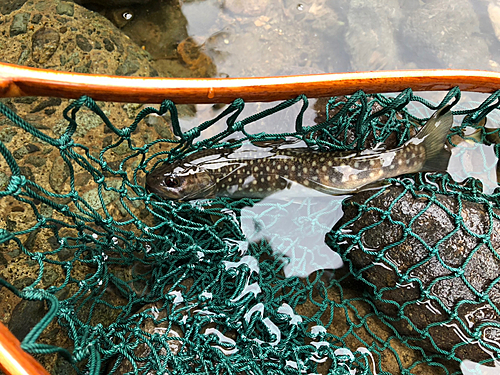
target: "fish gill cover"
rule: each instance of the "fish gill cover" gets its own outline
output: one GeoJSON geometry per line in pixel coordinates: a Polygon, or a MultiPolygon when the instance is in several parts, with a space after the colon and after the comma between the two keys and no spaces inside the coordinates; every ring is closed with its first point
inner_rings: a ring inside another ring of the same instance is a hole
{"type": "MultiPolygon", "coordinates": [[[[247,373],[252,374],[428,374],[475,373],[479,363],[492,367],[500,358],[500,237],[500,196],[495,188],[484,194],[481,182],[473,177],[457,183],[445,172],[412,174],[390,179],[390,184],[340,199],[323,202],[311,213],[314,203],[306,197],[297,204],[277,200],[259,205],[259,199],[230,199],[225,197],[185,202],[162,200],[145,190],[145,176],[166,159],[169,163],[199,150],[225,146],[235,147],[245,141],[266,142],[295,137],[314,150],[358,152],[384,144],[391,149],[402,145],[418,132],[433,111],[460,100],[460,91],[454,88],[437,107],[407,90],[396,97],[358,93],[350,97],[327,99],[319,125],[303,126],[303,115],[309,103],[304,95],[240,120],[245,103],[237,99],[218,116],[186,132],[181,132],[175,104],[167,100],[158,108],[144,108],[129,127],[117,129],[93,100],[85,96],[71,103],[64,112],[65,125],[57,138],[47,135],[1,104],[0,113],[47,149],[57,177],[26,173],[13,151],[0,142],[3,182],[0,202],[5,214],[0,231],[0,297],[13,302],[45,301],[38,324],[23,335],[22,347],[47,366],[55,361],[54,372],[141,374],[247,373]],[[340,255],[345,267],[332,266],[325,255],[315,251],[314,243],[293,244],[288,237],[250,239],[245,226],[273,225],[286,217],[298,238],[318,237],[340,255]],[[292,106],[298,106],[294,133],[249,133],[246,126],[292,106]],[[92,111],[113,139],[97,151],[77,136],[85,106],[92,111]],[[141,143],[144,123],[152,116],[168,114],[177,139],[159,139],[141,143]],[[223,121],[226,128],[198,142],[200,133],[223,121]],[[344,212],[336,223],[323,219],[338,215],[340,207],[344,212]],[[23,270],[31,266],[38,270],[28,278],[23,270]],[[240,139],[227,142],[235,134],[240,139]]],[[[480,127],[481,120],[498,109],[498,92],[477,106],[454,111],[454,115],[466,115],[461,123],[455,123],[447,139],[451,148],[463,140],[465,127],[479,128],[480,142],[489,146],[497,130],[480,127]]],[[[22,306],[11,314],[22,317],[22,306]]],[[[498,158],[500,145],[491,145],[498,158]]],[[[19,334],[19,328],[10,323],[9,328],[19,334]]]]}

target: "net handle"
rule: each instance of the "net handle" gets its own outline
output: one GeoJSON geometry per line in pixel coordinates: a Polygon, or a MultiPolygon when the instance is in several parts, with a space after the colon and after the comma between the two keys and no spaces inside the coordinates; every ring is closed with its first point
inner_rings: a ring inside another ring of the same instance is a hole
{"type": "Polygon", "coordinates": [[[43,366],[30,355],[23,350],[19,341],[8,329],[5,325],[0,322],[0,369],[7,375],[50,375],[43,367],[43,366]]]}
{"type": "Polygon", "coordinates": [[[33,68],[4,63],[0,63],[0,97],[47,96],[76,99],[86,94],[96,100],[127,102],[160,103],[167,98],[177,104],[194,103],[230,103],[239,97],[247,102],[265,102],[292,99],[303,93],[309,97],[325,97],[354,94],[358,89],[368,93],[379,93],[398,92],[410,87],[415,91],[442,91],[457,87],[464,91],[491,93],[500,89],[500,73],[490,71],[472,70],[454,70],[450,69],[430,70],[382,71],[304,75],[273,77],[243,78],[218,78],[196,79],[127,77],[76,73],[33,68]]]}

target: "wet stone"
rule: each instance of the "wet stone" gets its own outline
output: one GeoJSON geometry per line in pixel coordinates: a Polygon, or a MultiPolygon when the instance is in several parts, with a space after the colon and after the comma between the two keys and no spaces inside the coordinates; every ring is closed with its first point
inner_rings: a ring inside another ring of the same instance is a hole
{"type": "Polygon", "coordinates": [[[134,119],[140,110],[143,106],[143,104],[139,103],[128,103],[124,105],[123,106],[127,114],[128,118],[133,119],[134,119]]]}
{"type": "Polygon", "coordinates": [[[24,244],[27,250],[32,251],[34,248],[35,243],[36,239],[37,236],[40,231],[41,230],[35,230],[31,232],[30,233],[24,244]]]}
{"type": "Polygon", "coordinates": [[[43,27],[35,32],[32,37],[32,47],[33,61],[42,64],[48,61],[56,51],[58,47],[60,42],[60,38],[59,34],[56,30],[49,28],[43,27]]]}
{"type": "Polygon", "coordinates": [[[109,37],[113,43],[116,47],[118,52],[121,53],[125,52],[124,51],[124,47],[119,38],[118,38],[114,35],[110,35],[110,37],[109,37]]]}
{"type": "Polygon", "coordinates": [[[172,129],[171,124],[167,121],[166,116],[161,116],[154,114],[150,114],[144,120],[147,126],[153,126],[156,131],[162,138],[167,139],[175,139],[172,129]]]}
{"type": "Polygon", "coordinates": [[[40,148],[37,146],[33,144],[29,144],[24,146],[14,151],[13,154],[14,158],[19,159],[21,159],[28,154],[38,151],[40,151],[40,148]]]}
{"type": "Polygon", "coordinates": [[[128,56],[124,62],[118,66],[115,72],[116,75],[127,76],[131,75],[138,71],[140,67],[138,59],[128,56]]]}
{"type": "Polygon", "coordinates": [[[8,324],[8,327],[12,334],[20,341],[22,341],[34,326],[44,317],[47,312],[44,301],[38,301],[22,300],[14,309],[12,313],[11,319],[8,324]]]}
{"type": "Polygon", "coordinates": [[[35,24],[39,24],[42,18],[43,18],[42,14],[38,13],[37,13],[33,15],[31,19],[31,23],[35,24]]]}
{"type": "Polygon", "coordinates": [[[9,263],[8,262],[1,252],[0,253],[0,266],[5,266],[9,263]]]}
{"type": "Polygon", "coordinates": [[[38,98],[36,97],[30,96],[32,97],[25,97],[15,98],[14,101],[15,103],[30,104],[34,103],[38,98]]]}
{"type": "Polygon", "coordinates": [[[4,172],[0,172],[0,189],[3,190],[7,187],[9,182],[9,178],[4,172]]]}
{"type": "Polygon", "coordinates": [[[24,65],[25,63],[28,59],[30,55],[30,50],[28,49],[24,49],[21,53],[17,62],[18,65],[24,65]]]}
{"type": "MultiPolygon", "coordinates": [[[[65,248],[63,248],[59,251],[58,251],[57,255],[60,261],[66,261],[72,258],[74,250],[69,249],[65,248]]],[[[58,246],[60,245],[58,244],[57,244],[58,246]]],[[[57,246],[56,249],[58,248],[57,246]]]]}
{"type": "MultiPolygon", "coordinates": [[[[52,236],[48,238],[47,241],[50,246],[52,250],[54,250],[58,249],[60,245],[56,237],[54,236],[52,236]]],[[[61,259],[60,252],[58,254],[59,259],[62,260],[67,260],[65,259],[61,259]]]]}
{"type": "Polygon", "coordinates": [[[74,14],[74,5],[72,2],[60,1],[56,8],[56,12],[60,15],[66,15],[72,17],[74,14]]]}
{"type": "Polygon", "coordinates": [[[54,162],[49,175],[49,183],[52,189],[57,193],[61,193],[66,181],[70,175],[70,171],[68,166],[62,157],[59,156],[54,162]]]}
{"type": "MultiPolygon", "coordinates": [[[[16,289],[21,290],[31,285],[32,285],[35,280],[34,278],[28,277],[24,277],[22,278],[21,278],[14,280],[12,284],[16,289]]],[[[8,254],[12,257],[16,257],[12,255],[13,252],[12,252],[8,254]]],[[[15,315],[15,311],[14,309],[13,315],[15,315]]]]}
{"type": "Polygon", "coordinates": [[[3,15],[7,15],[14,11],[19,10],[24,4],[27,0],[13,0],[5,1],[5,0],[0,2],[0,11],[3,15]]]}
{"type": "Polygon", "coordinates": [[[27,28],[30,17],[30,13],[19,13],[14,16],[10,29],[10,36],[12,37],[18,35],[23,34],[27,32],[27,28]]]}
{"type": "Polygon", "coordinates": [[[0,141],[4,143],[9,143],[17,133],[17,131],[12,127],[6,127],[1,130],[0,131],[0,141]]]}
{"type": "Polygon", "coordinates": [[[17,226],[17,222],[9,219],[10,218],[6,218],[5,220],[6,226],[7,231],[12,232],[14,232],[15,231],[17,226]]]}
{"type": "Polygon", "coordinates": [[[75,186],[84,186],[91,180],[92,176],[87,172],[83,172],[76,175],[75,176],[75,186]]]}
{"type": "Polygon", "coordinates": [[[45,100],[44,100],[33,108],[30,112],[31,113],[35,113],[40,111],[48,107],[58,106],[61,105],[62,101],[62,99],[60,98],[50,98],[45,100]]]}
{"type": "Polygon", "coordinates": [[[103,41],[104,47],[108,52],[112,52],[115,48],[115,46],[111,41],[110,39],[106,38],[104,38],[103,41]]]}
{"type": "Polygon", "coordinates": [[[46,267],[43,272],[42,281],[45,286],[48,287],[52,286],[59,277],[59,275],[55,270],[54,268],[50,267],[46,267]]]}
{"type": "Polygon", "coordinates": [[[90,52],[93,48],[92,44],[89,41],[89,40],[82,35],[81,34],[77,34],[76,37],[76,43],[79,48],[85,52],[90,52]]]}
{"type": "Polygon", "coordinates": [[[41,215],[47,218],[53,217],[52,216],[53,212],[53,208],[50,206],[44,203],[42,203],[39,210],[41,215]]]}
{"type": "Polygon", "coordinates": [[[88,62],[90,63],[85,65],[79,66],[74,68],[74,71],[78,73],[90,73],[90,68],[91,62],[88,62]]]}
{"type": "Polygon", "coordinates": [[[30,167],[26,166],[20,166],[20,170],[22,175],[23,175],[29,180],[36,183],[35,177],[30,167]]]}
{"type": "Polygon", "coordinates": [[[113,143],[113,137],[111,135],[107,135],[109,136],[104,137],[102,142],[102,146],[103,148],[107,147],[113,143]]]}
{"type": "MultiPolygon", "coordinates": [[[[392,186],[376,197],[372,191],[361,192],[344,202],[344,217],[326,237],[327,244],[338,251],[348,264],[352,264],[354,275],[370,289],[369,293],[378,309],[390,318],[393,326],[402,336],[408,338],[408,344],[422,347],[429,352],[437,352],[436,346],[462,360],[467,359],[477,362],[492,358],[470,333],[477,330],[482,341],[500,350],[500,335],[494,334],[496,324],[500,324],[500,318],[494,310],[500,308],[500,285],[494,281],[500,276],[500,221],[489,217],[486,205],[461,200],[462,210],[456,197],[437,194],[434,202],[426,194],[418,197],[400,187],[392,186]],[[470,233],[485,236],[485,242],[470,233]],[[492,234],[487,236],[491,226],[492,234]]],[[[496,216],[500,210],[493,209],[496,216]]]]}

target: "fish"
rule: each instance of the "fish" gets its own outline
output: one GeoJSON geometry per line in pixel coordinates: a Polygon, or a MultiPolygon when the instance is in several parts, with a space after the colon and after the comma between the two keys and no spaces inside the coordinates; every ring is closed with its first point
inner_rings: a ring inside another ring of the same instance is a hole
{"type": "Polygon", "coordinates": [[[281,146],[271,143],[266,146],[256,146],[249,142],[238,147],[229,147],[200,150],[172,162],[166,162],[151,171],[146,178],[146,190],[163,199],[184,201],[220,197],[261,199],[297,184],[331,195],[340,195],[352,193],[385,179],[401,175],[423,171],[446,171],[451,153],[446,147],[446,138],[453,123],[452,108],[448,105],[435,112],[416,136],[397,148],[390,150],[378,149],[346,154],[335,151],[318,151],[305,147],[290,147],[289,143],[281,146]]]}

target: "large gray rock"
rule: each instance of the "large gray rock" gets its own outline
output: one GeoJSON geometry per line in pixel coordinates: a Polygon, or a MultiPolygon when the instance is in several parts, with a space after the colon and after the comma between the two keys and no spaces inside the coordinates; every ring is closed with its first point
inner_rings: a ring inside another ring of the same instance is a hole
{"type": "Polygon", "coordinates": [[[489,63],[490,55],[486,41],[481,35],[478,16],[469,0],[430,0],[411,12],[402,24],[402,36],[401,45],[405,50],[405,56],[417,64],[418,68],[452,68],[489,69],[489,63]]]}
{"type": "MultiPolygon", "coordinates": [[[[372,191],[363,192],[352,197],[345,204],[343,218],[327,236],[327,243],[334,248],[338,248],[356,276],[370,286],[370,294],[379,310],[390,318],[386,321],[404,336],[409,337],[408,343],[419,346],[431,352],[445,351],[454,354],[456,359],[468,359],[477,362],[490,358],[490,353],[500,354],[500,330],[497,326],[500,322],[500,317],[495,310],[500,308],[500,285],[495,281],[500,275],[500,221],[489,214],[486,205],[459,200],[455,197],[436,194],[435,199],[430,199],[428,193],[404,191],[403,187],[392,186],[376,197],[372,191]]],[[[492,210],[496,216],[500,210],[492,210]]]]}
{"type": "Polygon", "coordinates": [[[401,68],[403,64],[400,61],[395,33],[401,17],[401,12],[399,7],[398,0],[374,0],[370,1],[360,0],[351,1],[349,10],[347,15],[348,21],[348,30],[346,36],[346,40],[347,48],[351,56],[351,65],[353,70],[369,70],[392,69],[401,68]]]}

